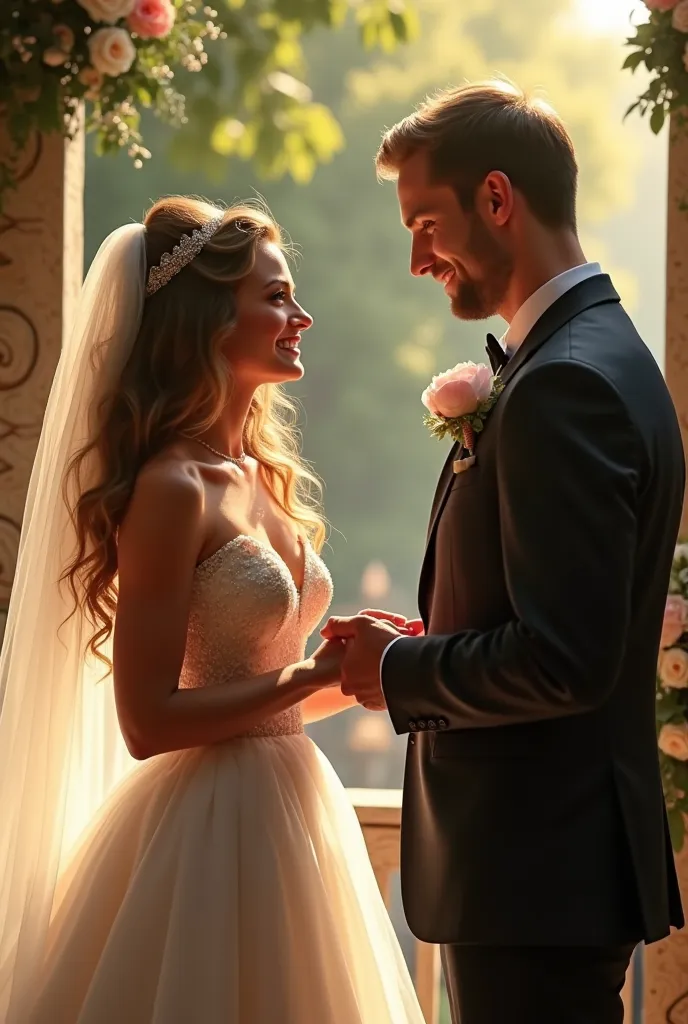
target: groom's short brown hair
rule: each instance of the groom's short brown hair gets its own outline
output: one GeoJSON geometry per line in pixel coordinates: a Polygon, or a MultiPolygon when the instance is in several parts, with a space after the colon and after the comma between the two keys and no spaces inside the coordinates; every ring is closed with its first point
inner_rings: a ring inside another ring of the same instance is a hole
{"type": "Polygon", "coordinates": [[[491,171],[501,171],[522,194],[536,217],[549,228],[576,227],[577,166],[573,145],[564,125],[554,110],[541,100],[529,98],[510,82],[494,81],[455,88],[426,99],[420,107],[385,133],[376,158],[376,166],[380,179],[395,179],[403,162],[421,150],[427,151],[434,181],[454,186],[463,208],[472,209],[476,189],[491,171]]]}

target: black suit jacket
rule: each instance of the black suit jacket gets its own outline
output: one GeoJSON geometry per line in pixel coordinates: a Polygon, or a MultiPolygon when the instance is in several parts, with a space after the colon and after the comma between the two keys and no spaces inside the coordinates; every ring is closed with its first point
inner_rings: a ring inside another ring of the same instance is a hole
{"type": "Polygon", "coordinates": [[[424,941],[509,945],[610,944],[659,938],[683,921],[661,787],[655,729],[655,675],[666,590],[683,501],[684,459],[675,411],[659,369],[622,308],[608,277],[601,275],[580,283],[548,309],[502,373],[506,386],[477,441],[475,466],[455,475],[451,463],[463,453],[455,447],[446,462],[434,503],[419,596],[427,636],[397,640],[383,662],[383,688],[396,732],[410,732],[405,781],[402,834],[402,890],[409,927],[424,941]]]}

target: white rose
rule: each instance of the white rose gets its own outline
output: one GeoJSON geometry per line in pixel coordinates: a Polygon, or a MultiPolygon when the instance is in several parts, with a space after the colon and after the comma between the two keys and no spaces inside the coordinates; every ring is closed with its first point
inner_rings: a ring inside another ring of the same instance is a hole
{"type": "Polygon", "coordinates": [[[117,77],[129,71],[136,57],[136,50],[130,36],[123,28],[104,28],[98,30],[91,35],[88,42],[91,63],[96,70],[111,77],[117,77]]]}
{"type": "Polygon", "coordinates": [[[688,33],[688,0],[681,0],[674,9],[672,15],[672,26],[678,31],[684,33],[688,33]]]}
{"type": "Polygon", "coordinates": [[[688,727],[685,725],[678,725],[668,724],[663,726],[659,733],[658,743],[660,750],[667,755],[681,761],[688,761],[688,727]]]}
{"type": "Polygon", "coordinates": [[[658,669],[662,684],[667,687],[681,689],[688,687],[688,655],[683,649],[673,647],[662,651],[659,658],[658,669]]]}
{"type": "Polygon", "coordinates": [[[132,12],[136,0],[76,0],[88,14],[93,21],[114,24],[118,21],[126,17],[132,12]]]}

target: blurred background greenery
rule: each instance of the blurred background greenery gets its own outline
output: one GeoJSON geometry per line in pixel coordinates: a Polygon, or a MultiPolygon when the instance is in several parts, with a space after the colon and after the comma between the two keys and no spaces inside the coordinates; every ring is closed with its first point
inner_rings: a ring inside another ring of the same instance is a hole
{"type": "MultiPolygon", "coordinates": [[[[155,157],[135,172],[125,158],[89,158],[86,195],[87,262],[111,228],[142,215],[152,199],[174,192],[200,194],[225,201],[261,193],[302,252],[296,272],[299,297],[316,319],[304,345],[305,378],[294,390],[303,403],[304,451],[325,480],[326,511],[333,528],[325,555],[336,584],[335,610],[342,613],[372,604],[416,614],[415,593],[429,507],[446,447],[431,440],[423,426],[419,395],[431,375],[464,358],[482,358],[486,328],[502,332],[503,324],[461,324],[450,316],[443,293],[432,281],[413,281],[408,274],[408,240],[400,225],[393,186],[376,183],[372,161],[382,129],[407,113],[430,90],[500,73],[544,94],[562,114],[574,138],[581,170],[580,225],[587,258],[599,260],[612,275],[628,309],[661,365],[664,340],[666,134],[655,139],[644,123],[621,116],[644,83],[620,71],[629,19],[642,6],[633,0],[522,0],[517,5],[488,0],[416,0],[411,15],[388,1],[353,4],[358,20],[329,0],[286,0],[277,4],[285,21],[262,24],[270,45],[251,50],[273,76],[269,102],[255,95],[227,116],[229,90],[236,79],[236,51],[218,45],[211,66],[190,82],[189,125],[175,132],[151,118],[143,133],[155,157]]],[[[310,729],[348,786],[400,786],[406,742],[393,735],[387,717],[354,710],[310,729]]],[[[240,0],[218,9],[218,21],[244,7],[240,0]]]]}

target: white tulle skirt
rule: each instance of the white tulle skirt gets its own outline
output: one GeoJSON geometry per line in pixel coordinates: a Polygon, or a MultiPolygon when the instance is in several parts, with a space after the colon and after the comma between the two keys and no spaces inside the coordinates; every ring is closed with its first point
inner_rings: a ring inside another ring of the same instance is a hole
{"type": "Polygon", "coordinates": [[[38,1000],[26,1024],[38,1024],[422,1024],[423,1020],[406,967],[373,874],[358,822],[343,787],[326,758],[306,735],[239,739],[226,745],[162,755],[144,764],[125,780],[94,822],[61,881],[51,929],[47,963],[37,984],[38,1000]]]}

